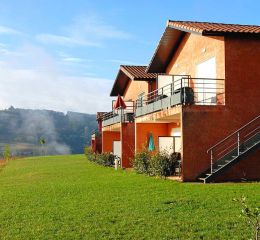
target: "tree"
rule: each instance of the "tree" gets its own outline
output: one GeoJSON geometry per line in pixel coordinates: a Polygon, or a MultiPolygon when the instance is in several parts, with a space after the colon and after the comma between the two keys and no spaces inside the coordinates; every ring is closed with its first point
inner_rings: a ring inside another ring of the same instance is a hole
{"type": "Polygon", "coordinates": [[[248,206],[247,202],[246,204],[246,199],[247,198],[243,197],[240,199],[234,199],[234,201],[238,202],[240,205],[242,209],[241,214],[240,216],[244,218],[246,218],[245,219],[250,227],[251,227],[254,235],[254,239],[257,240],[259,239],[260,223],[260,208],[258,207],[253,208],[253,207],[248,206]]]}
{"type": "Polygon", "coordinates": [[[44,138],[40,138],[39,143],[41,146],[42,155],[44,155],[44,146],[46,143],[45,139],[44,138]]]}
{"type": "Polygon", "coordinates": [[[9,145],[5,145],[4,147],[3,156],[6,161],[10,160],[11,156],[11,152],[10,147],[9,145]]]}

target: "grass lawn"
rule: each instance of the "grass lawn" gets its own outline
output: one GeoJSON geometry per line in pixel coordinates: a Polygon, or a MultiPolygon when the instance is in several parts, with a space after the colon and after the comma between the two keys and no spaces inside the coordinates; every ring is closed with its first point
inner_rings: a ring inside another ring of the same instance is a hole
{"type": "Polygon", "coordinates": [[[89,162],[83,155],[39,157],[12,161],[0,171],[0,239],[23,239],[27,240],[32,239],[222,239],[249,239],[251,232],[239,216],[240,208],[232,199],[244,195],[248,197],[248,202],[254,206],[259,206],[260,200],[260,183],[249,183],[245,184],[239,183],[216,184],[180,183],[168,180],[163,180],[136,174],[133,172],[119,171],[109,168],[102,167],[89,162]]]}

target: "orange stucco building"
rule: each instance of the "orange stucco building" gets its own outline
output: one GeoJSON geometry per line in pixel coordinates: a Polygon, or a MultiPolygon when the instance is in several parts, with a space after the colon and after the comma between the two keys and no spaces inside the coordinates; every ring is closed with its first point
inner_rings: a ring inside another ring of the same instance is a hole
{"type": "Polygon", "coordinates": [[[135,125],[134,121],[135,107],[135,102],[140,94],[146,95],[151,91],[155,90],[155,86],[156,74],[150,74],[145,72],[146,66],[125,66],[120,66],[120,68],[111,91],[111,97],[122,96],[123,99],[126,105],[126,109],[116,108],[114,107],[115,100],[112,101],[112,107],[111,111],[103,115],[102,128],[102,152],[111,152],[119,158],[123,168],[127,168],[132,166],[132,162],[135,152],[135,125]]]}
{"type": "Polygon", "coordinates": [[[122,162],[126,167],[130,166],[129,159],[133,153],[146,148],[149,135],[152,134],[157,151],[181,152],[181,171],[180,178],[184,181],[192,181],[203,180],[204,182],[238,180],[244,179],[249,180],[260,179],[260,119],[259,115],[260,105],[259,97],[260,93],[260,26],[174,21],[168,21],[167,25],[156,50],[147,68],[142,70],[151,79],[145,78],[136,82],[127,68],[121,67],[110,96],[122,95],[125,101],[134,101],[132,121],[127,123],[123,122],[103,126],[102,135],[103,151],[112,151],[111,141],[120,141],[122,149],[122,162]]]}

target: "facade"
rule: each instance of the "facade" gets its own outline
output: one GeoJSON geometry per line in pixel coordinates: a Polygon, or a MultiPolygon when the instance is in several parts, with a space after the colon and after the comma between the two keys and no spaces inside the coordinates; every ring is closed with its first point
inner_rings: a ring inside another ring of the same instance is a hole
{"type": "MultiPolygon", "coordinates": [[[[120,139],[122,148],[130,140],[135,153],[146,147],[149,135],[153,135],[156,151],[181,152],[181,180],[186,181],[192,181],[203,180],[204,182],[215,181],[255,180],[260,178],[260,138],[259,134],[260,124],[260,103],[259,99],[260,91],[260,26],[192,22],[168,21],[165,31],[151,60],[145,71],[148,74],[155,74],[157,79],[150,81],[148,90],[139,89],[136,84],[129,83],[129,89],[120,87],[118,76],[111,95],[121,94],[125,100],[131,99],[134,103],[134,116],[131,130],[126,131],[131,137],[122,133],[124,125],[117,125],[103,126],[102,131],[103,151],[111,151],[111,143],[109,148],[105,148],[111,139],[120,139]]],[[[128,155],[122,155],[122,159],[127,163],[128,155]]],[[[126,164],[127,168],[131,164],[126,164]]]]}
{"type": "Polygon", "coordinates": [[[111,152],[121,160],[121,167],[126,168],[131,167],[131,160],[133,159],[135,152],[135,125],[134,121],[135,107],[135,103],[139,95],[145,95],[154,90],[155,86],[156,74],[149,74],[145,72],[147,66],[120,66],[119,71],[114,83],[110,96],[115,97],[121,95],[126,105],[125,109],[120,108],[114,109],[115,100],[112,100],[111,111],[103,115],[102,128],[102,152],[111,152]]]}

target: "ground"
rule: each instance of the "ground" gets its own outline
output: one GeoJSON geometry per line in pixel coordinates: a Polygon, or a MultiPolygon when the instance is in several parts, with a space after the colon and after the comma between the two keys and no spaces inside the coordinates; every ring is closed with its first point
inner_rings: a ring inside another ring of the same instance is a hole
{"type": "Polygon", "coordinates": [[[131,171],[116,171],[111,168],[102,167],[90,162],[82,155],[73,155],[71,156],[61,156],[30,158],[10,161],[0,172],[0,239],[113,239],[250,239],[251,231],[239,216],[241,209],[232,199],[244,196],[248,197],[248,202],[253,206],[259,205],[260,199],[260,183],[237,183],[215,184],[182,183],[139,175],[131,171]]]}

